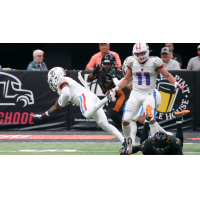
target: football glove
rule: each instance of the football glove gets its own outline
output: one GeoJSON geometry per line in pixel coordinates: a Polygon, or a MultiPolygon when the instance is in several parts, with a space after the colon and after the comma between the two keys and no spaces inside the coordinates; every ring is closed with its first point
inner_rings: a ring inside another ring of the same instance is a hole
{"type": "Polygon", "coordinates": [[[33,113],[31,114],[30,114],[33,118],[42,119],[42,115],[41,114],[37,114],[33,113]]]}
{"type": "Polygon", "coordinates": [[[97,75],[101,68],[101,65],[95,65],[94,68],[92,75],[94,76],[98,76],[97,75]]]}
{"type": "Polygon", "coordinates": [[[184,90],[184,89],[181,85],[176,82],[174,83],[175,91],[178,87],[182,89],[182,93],[184,90]]]}

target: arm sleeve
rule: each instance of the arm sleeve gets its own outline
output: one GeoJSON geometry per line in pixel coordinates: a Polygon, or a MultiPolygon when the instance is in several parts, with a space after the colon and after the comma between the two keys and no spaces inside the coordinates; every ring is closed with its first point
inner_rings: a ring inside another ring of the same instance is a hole
{"type": "Polygon", "coordinates": [[[95,62],[95,56],[92,56],[92,57],[86,67],[94,68],[95,62]]]}
{"type": "Polygon", "coordinates": [[[115,86],[119,86],[118,85],[124,78],[120,80],[116,79],[118,78],[113,78],[113,83],[114,81],[115,86]]]}
{"type": "Polygon", "coordinates": [[[62,90],[62,92],[60,98],[59,97],[58,102],[61,107],[65,107],[67,103],[71,100],[71,96],[69,87],[64,87],[62,90]]]}
{"type": "Polygon", "coordinates": [[[192,59],[190,59],[188,63],[187,69],[188,68],[193,69],[192,63],[192,59]]]}

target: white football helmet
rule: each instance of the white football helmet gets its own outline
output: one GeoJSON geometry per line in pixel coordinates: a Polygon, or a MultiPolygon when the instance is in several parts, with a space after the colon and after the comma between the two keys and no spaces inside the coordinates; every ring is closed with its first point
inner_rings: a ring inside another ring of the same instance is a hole
{"type": "Polygon", "coordinates": [[[48,82],[50,88],[55,92],[57,91],[57,84],[58,80],[61,76],[65,76],[66,74],[66,73],[63,68],[59,67],[55,67],[53,68],[49,71],[48,75],[47,79],[48,78],[47,82],[48,82]]]}
{"type": "Polygon", "coordinates": [[[136,43],[133,48],[133,54],[135,58],[136,59],[137,59],[140,64],[144,63],[149,57],[149,52],[150,54],[149,47],[146,43],[136,43]],[[145,52],[145,55],[143,56],[137,57],[138,52],[139,53],[142,53],[145,52]]]}

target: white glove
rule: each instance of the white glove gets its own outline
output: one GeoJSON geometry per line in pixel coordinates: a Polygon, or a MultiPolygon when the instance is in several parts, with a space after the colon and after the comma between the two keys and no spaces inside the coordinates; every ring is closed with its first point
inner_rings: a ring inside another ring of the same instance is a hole
{"type": "Polygon", "coordinates": [[[181,85],[176,82],[174,84],[175,89],[179,88],[178,87],[182,89],[182,93],[184,90],[184,89],[181,85]]]}
{"type": "Polygon", "coordinates": [[[117,91],[120,90],[118,86],[116,86],[113,90],[117,91]]]}

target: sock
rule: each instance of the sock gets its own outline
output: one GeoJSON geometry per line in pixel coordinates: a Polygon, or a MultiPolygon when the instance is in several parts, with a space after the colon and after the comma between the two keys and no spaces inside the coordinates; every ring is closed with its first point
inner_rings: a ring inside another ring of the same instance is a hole
{"type": "Polygon", "coordinates": [[[180,122],[181,121],[177,121],[177,130],[176,137],[181,140],[181,147],[183,147],[184,137],[183,136],[182,125],[182,121],[180,122]]]}
{"type": "Polygon", "coordinates": [[[144,125],[144,126],[141,136],[140,140],[140,144],[142,144],[147,138],[148,140],[149,123],[147,121],[144,125]]]}
{"type": "Polygon", "coordinates": [[[119,140],[120,140],[121,144],[122,143],[124,142],[124,138],[122,134],[117,130],[119,129],[117,129],[113,126],[107,122],[102,122],[100,125],[101,128],[105,131],[113,135],[119,140]]]}
{"type": "Polygon", "coordinates": [[[130,137],[131,128],[130,124],[127,126],[123,126],[122,124],[122,129],[125,136],[126,137],[130,137]]]}
{"type": "Polygon", "coordinates": [[[132,146],[135,146],[135,140],[137,129],[137,125],[135,121],[131,121],[130,124],[131,129],[130,136],[132,140],[132,146]]]}
{"type": "Polygon", "coordinates": [[[89,118],[92,114],[101,108],[104,104],[108,102],[108,98],[106,96],[105,98],[97,102],[86,111],[85,112],[83,115],[85,118],[89,118]]]}
{"type": "Polygon", "coordinates": [[[155,124],[150,124],[150,129],[152,138],[158,131],[159,133],[159,127],[158,123],[153,123],[155,124]]]}

